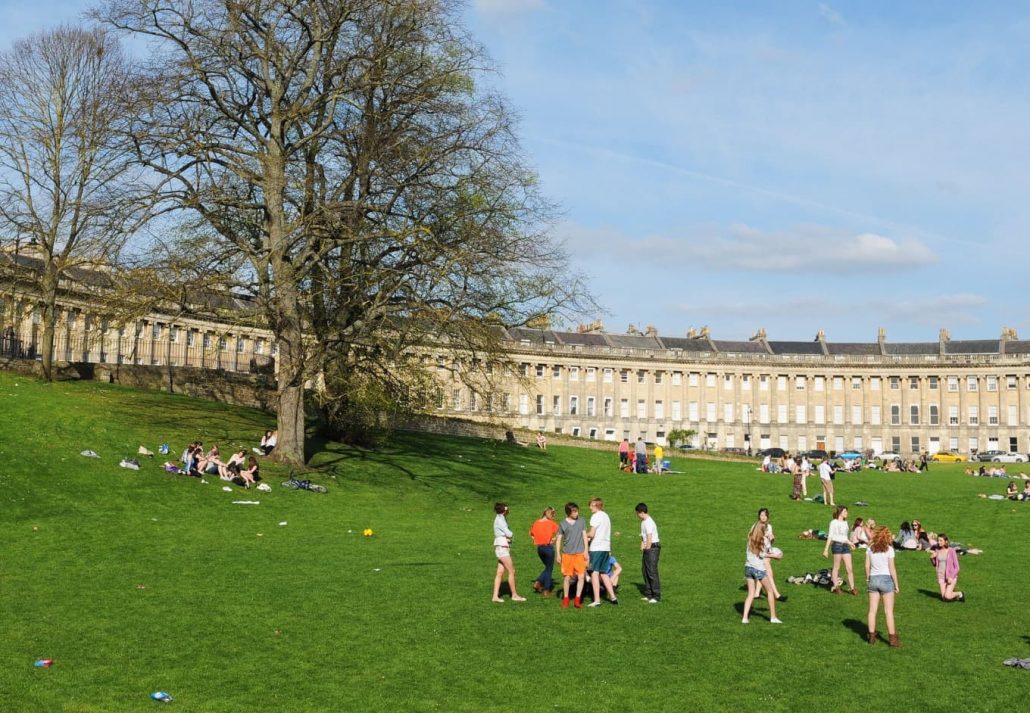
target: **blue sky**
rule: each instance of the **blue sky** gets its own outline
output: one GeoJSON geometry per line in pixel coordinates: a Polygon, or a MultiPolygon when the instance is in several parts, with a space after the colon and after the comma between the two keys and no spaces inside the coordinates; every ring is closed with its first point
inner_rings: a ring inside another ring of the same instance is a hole
{"type": "MultiPolygon", "coordinates": [[[[938,327],[948,327],[953,338],[993,338],[1009,325],[1030,339],[1030,312],[1025,285],[1030,196],[1030,7],[997,3],[793,2],[694,3],[687,0],[470,0],[466,22],[501,70],[492,80],[521,115],[523,143],[548,195],[563,207],[556,231],[609,314],[601,315],[609,332],[653,323],[662,334],[681,335],[691,326],[708,325],[718,339],[746,338],[761,326],[775,339],[812,339],[819,328],[836,341],[873,341],[881,325],[891,340],[936,340],[938,327]]],[[[0,42],[75,16],[89,3],[78,0],[48,0],[37,4],[0,0],[0,42]]]]}

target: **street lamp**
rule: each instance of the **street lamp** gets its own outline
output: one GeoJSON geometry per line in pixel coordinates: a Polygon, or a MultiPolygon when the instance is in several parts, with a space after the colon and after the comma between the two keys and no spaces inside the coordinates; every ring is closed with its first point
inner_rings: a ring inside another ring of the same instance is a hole
{"type": "Polygon", "coordinates": [[[745,430],[745,438],[747,453],[749,457],[752,455],[751,442],[751,435],[750,422],[751,410],[750,405],[745,404],[743,407],[743,411],[745,430]]]}

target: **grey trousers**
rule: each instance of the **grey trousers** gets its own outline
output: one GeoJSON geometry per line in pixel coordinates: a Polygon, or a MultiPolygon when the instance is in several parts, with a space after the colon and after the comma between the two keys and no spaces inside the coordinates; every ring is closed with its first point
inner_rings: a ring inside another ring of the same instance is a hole
{"type": "Polygon", "coordinates": [[[661,600],[661,593],[658,566],[661,549],[660,543],[654,545],[649,549],[642,551],[642,566],[644,582],[644,595],[657,600],[661,600]]]}

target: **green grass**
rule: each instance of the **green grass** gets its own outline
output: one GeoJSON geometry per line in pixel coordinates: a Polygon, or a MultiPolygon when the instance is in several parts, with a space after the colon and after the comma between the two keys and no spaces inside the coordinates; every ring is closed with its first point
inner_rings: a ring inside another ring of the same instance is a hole
{"type": "Polygon", "coordinates": [[[329,495],[286,491],[277,485],[284,473],[268,468],[273,493],[222,493],[221,483],[168,475],[148,460],[139,473],[117,468],[118,458],[167,440],[176,456],[189,439],[250,447],[271,420],[266,414],[184,398],[88,383],[45,384],[0,373],[0,711],[151,711],[150,691],[166,690],[182,711],[498,711],[867,710],[899,705],[918,711],[1021,710],[1030,673],[1001,666],[1005,657],[1030,657],[1026,611],[1029,504],[982,500],[975,493],[1003,491],[1006,481],[965,478],[961,466],[933,466],[928,476],[871,473],[838,477],[839,501],[871,503],[851,512],[892,525],[914,517],[986,553],[962,558],[961,587],[971,595],[966,605],[940,603],[932,570],[924,553],[899,553],[898,626],[904,649],[863,643],[867,598],[834,597],[822,590],[783,583],[785,576],[826,566],[821,543],[795,539],[802,529],[827,527],[829,508],[788,501],[789,479],[756,473],[749,464],[676,460],[688,473],[660,478],[620,474],[613,454],[553,446],[545,453],[478,440],[406,434],[378,453],[329,444],[314,459],[329,495]],[[542,507],[604,496],[616,533],[613,548],[625,565],[621,607],[562,611],[556,601],[529,595],[539,562],[525,532],[542,507]],[[783,627],[767,625],[763,601],[747,627],[740,625],[745,533],[762,505],[768,505],[785,558],[776,571],[788,601],[778,608],[783,627]],[[491,604],[493,501],[509,501],[520,587],[530,602],[491,604]],[[631,508],[641,499],[649,503],[664,542],[661,567],[664,601],[656,607],[639,602],[638,525],[631,508]],[[31,666],[41,656],[56,661],[48,671],[31,666]],[[100,461],[78,456],[85,447],[100,452],[100,461]],[[258,499],[260,506],[232,505],[233,499],[258,499]]]}

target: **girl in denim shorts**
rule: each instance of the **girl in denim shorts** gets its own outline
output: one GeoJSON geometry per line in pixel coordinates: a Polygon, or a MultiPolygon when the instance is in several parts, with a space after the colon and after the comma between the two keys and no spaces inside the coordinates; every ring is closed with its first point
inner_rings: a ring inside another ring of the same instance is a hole
{"type": "Polygon", "coordinates": [[[896,630],[894,615],[894,597],[900,590],[895,565],[895,553],[891,544],[893,535],[886,526],[874,529],[865,560],[865,569],[869,599],[869,606],[867,618],[869,645],[877,642],[876,621],[880,601],[882,597],[890,647],[900,647],[896,630]]]}
{"type": "Polygon", "coordinates": [[[833,562],[831,577],[833,586],[831,591],[835,594],[841,594],[841,581],[839,577],[839,571],[842,561],[845,566],[850,591],[853,596],[857,596],[857,591],[855,587],[851,551],[851,545],[847,521],[848,509],[844,506],[837,506],[834,512],[834,517],[829,524],[827,541],[824,550],[823,556],[827,558],[832,550],[833,562]]]}
{"type": "Polygon", "coordinates": [[[746,551],[745,576],[748,588],[748,592],[744,605],[742,620],[743,625],[749,623],[749,615],[753,601],[764,586],[769,605],[770,623],[776,624],[783,623],[775,616],[776,597],[772,594],[771,579],[766,571],[764,555],[765,551],[766,524],[759,522],[749,532],[746,551]]]}

